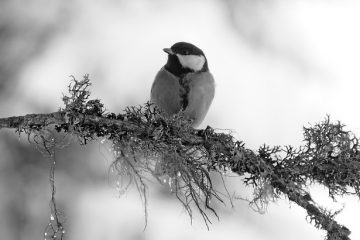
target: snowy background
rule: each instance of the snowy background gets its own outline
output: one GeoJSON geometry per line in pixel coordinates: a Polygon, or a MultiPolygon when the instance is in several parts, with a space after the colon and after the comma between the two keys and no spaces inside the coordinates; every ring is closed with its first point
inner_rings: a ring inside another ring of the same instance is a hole
{"type": "MultiPolygon", "coordinates": [[[[188,41],[200,47],[205,53],[217,84],[216,96],[202,127],[209,125],[216,128],[233,130],[237,138],[244,141],[249,148],[256,150],[261,144],[298,146],[302,144],[302,126],[321,121],[330,113],[332,120],[340,120],[351,130],[360,135],[359,91],[360,87],[360,2],[355,0],[336,1],[332,0],[184,0],[85,1],[5,0],[0,2],[0,117],[55,111],[62,106],[61,97],[66,91],[71,75],[80,78],[88,72],[92,81],[92,98],[100,98],[110,112],[121,112],[126,106],[143,104],[148,100],[151,84],[156,73],[165,64],[166,56],[161,49],[180,41],[188,41]]],[[[192,225],[180,203],[160,185],[150,184],[148,228],[144,231],[144,212],[137,193],[133,190],[119,198],[116,190],[107,183],[107,172],[111,159],[105,144],[95,143],[83,147],[73,144],[58,153],[59,165],[56,174],[57,200],[60,208],[66,215],[67,239],[143,240],[212,239],[282,240],[323,239],[325,232],[317,230],[305,220],[306,214],[302,209],[284,199],[269,205],[266,214],[260,215],[249,208],[246,202],[236,201],[234,209],[229,205],[216,207],[221,219],[212,218],[213,223],[208,231],[200,216],[195,215],[192,225]]],[[[35,148],[9,130],[0,130],[0,225],[1,239],[41,239],[50,214],[49,210],[50,190],[48,180],[49,162],[35,148]]],[[[334,210],[345,208],[336,219],[352,230],[351,239],[360,239],[360,232],[356,219],[360,212],[360,201],[355,198],[338,199],[336,203],[327,198],[326,189],[315,185],[311,190],[317,202],[334,210]]],[[[228,183],[240,194],[250,197],[251,190],[241,185],[240,179],[232,178],[228,183]]]]}

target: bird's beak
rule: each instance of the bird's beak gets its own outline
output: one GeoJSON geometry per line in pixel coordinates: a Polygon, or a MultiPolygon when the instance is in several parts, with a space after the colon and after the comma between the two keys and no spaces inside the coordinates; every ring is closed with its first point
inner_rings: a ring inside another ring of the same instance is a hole
{"type": "Polygon", "coordinates": [[[163,51],[170,55],[173,55],[175,53],[170,49],[172,48],[164,48],[163,51]]]}

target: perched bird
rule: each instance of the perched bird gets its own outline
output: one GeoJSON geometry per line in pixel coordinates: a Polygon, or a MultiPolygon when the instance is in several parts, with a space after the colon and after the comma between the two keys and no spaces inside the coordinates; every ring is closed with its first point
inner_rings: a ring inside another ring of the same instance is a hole
{"type": "Polygon", "coordinates": [[[168,48],[163,49],[168,55],[167,63],[163,66],[157,74],[151,88],[151,102],[158,107],[168,116],[181,112],[187,117],[192,120],[192,127],[198,127],[207,113],[215,94],[215,84],[213,76],[209,71],[207,60],[202,50],[192,44],[184,42],[179,42],[168,48]]]}

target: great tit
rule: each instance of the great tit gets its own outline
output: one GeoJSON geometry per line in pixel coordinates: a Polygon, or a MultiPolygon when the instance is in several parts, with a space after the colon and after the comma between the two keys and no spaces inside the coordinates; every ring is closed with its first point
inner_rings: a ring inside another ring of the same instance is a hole
{"type": "Polygon", "coordinates": [[[168,116],[181,112],[192,121],[192,127],[198,127],[205,117],[214,97],[215,91],[215,84],[213,76],[209,71],[207,60],[203,51],[191,43],[183,42],[177,42],[169,48],[162,49],[168,54],[167,63],[163,66],[157,74],[151,88],[151,102],[159,108],[168,116]]]}

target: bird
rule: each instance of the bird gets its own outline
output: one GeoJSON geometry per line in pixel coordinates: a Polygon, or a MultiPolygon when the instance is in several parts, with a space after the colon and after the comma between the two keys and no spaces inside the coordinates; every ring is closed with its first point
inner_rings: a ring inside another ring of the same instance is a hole
{"type": "Polygon", "coordinates": [[[187,118],[191,120],[191,126],[196,128],[201,124],[205,117],[213,100],[215,93],[215,81],[213,76],[209,70],[207,58],[202,50],[193,44],[186,42],[177,42],[169,48],[162,49],[168,56],[166,64],[160,69],[156,75],[151,88],[150,102],[156,106],[168,117],[175,114],[182,113],[187,118]]]}

